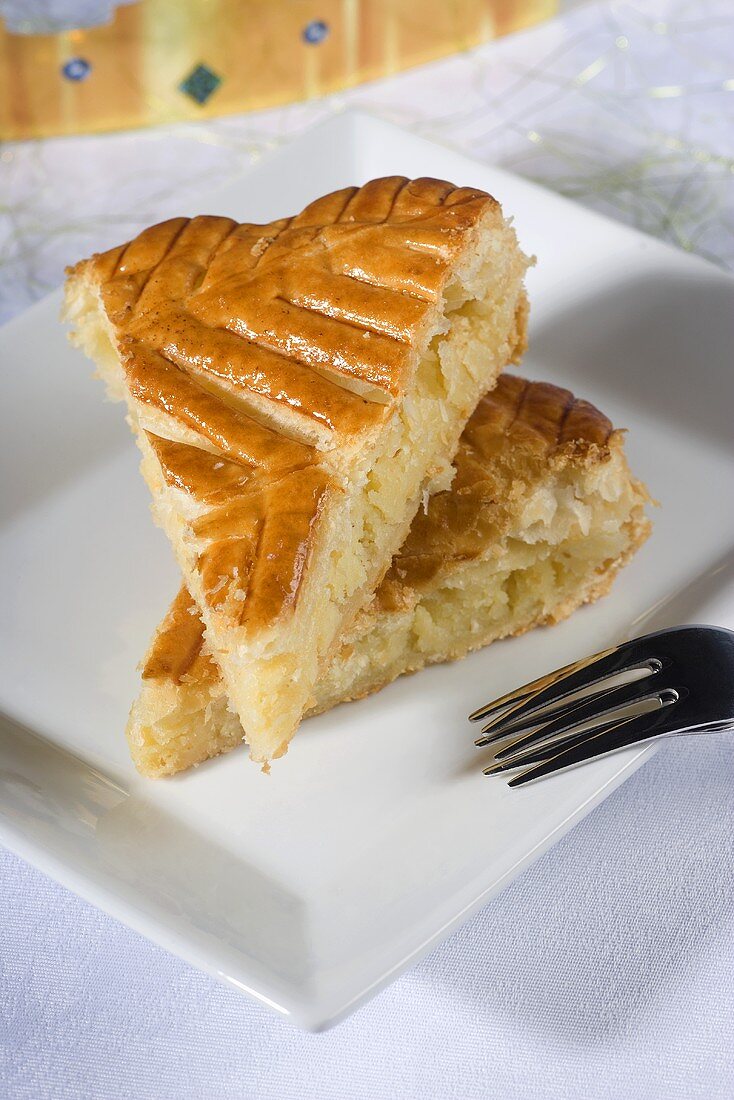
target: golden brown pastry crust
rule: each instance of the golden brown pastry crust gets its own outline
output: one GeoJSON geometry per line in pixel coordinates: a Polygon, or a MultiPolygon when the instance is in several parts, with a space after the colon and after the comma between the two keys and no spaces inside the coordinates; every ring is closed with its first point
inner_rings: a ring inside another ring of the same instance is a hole
{"type": "Polygon", "coordinates": [[[493,390],[482,398],[462,434],[454,464],[456,473],[450,490],[433,495],[426,510],[417,514],[401,550],[396,554],[376,597],[383,608],[400,606],[405,589],[419,589],[455,561],[469,561],[481,555],[488,543],[498,541],[511,520],[517,500],[548,465],[561,467],[568,462],[598,462],[607,459],[613,430],[610,420],[591,404],[550,383],[533,382],[504,373],[493,390]]]}
{"type": "MultiPolygon", "coordinates": [[[[152,227],[125,245],[83,261],[70,271],[70,279],[83,278],[97,287],[114,334],[129,395],[187,441],[171,443],[148,431],[147,437],[167,484],[184,491],[204,513],[195,522],[207,603],[233,623],[257,629],[275,621],[296,602],[314,527],[329,492],[339,492],[339,446],[356,451],[389,417],[402,390],[417,340],[435,315],[451,266],[472,228],[491,211],[501,220],[498,203],[486,193],[437,180],[388,177],[319,198],[296,216],[260,226],[220,217],[177,218],[152,227]]],[[[525,339],[525,298],[519,307],[516,355],[525,339]]]]}
{"type": "MultiPolygon", "coordinates": [[[[607,417],[591,404],[575,397],[571,392],[548,383],[533,382],[504,373],[493,390],[481,400],[465,428],[455,460],[456,473],[451,489],[434,495],[415,518],[409,534],[374,597],[375,605],[386,610],[400,608],[414,590],[429,584],[442,569],[450,569],[453,563],[479,557],[491,542],[498,541],[512,517],[514,504],[526,491],[527,484],[551,464],[604,462],[609,456],[611,443],[618,436],[607,417]]],[[[219,678],[215,662],[203,651],[203,628],[194,603],[183,586],[156,634],[143,666],[143,679],[168,679],[178,683],[189,677],[208,680],[219,678]]]]}
{"type": "Polygon", "coordinates": [[[258,226],[219,217],[178,218],[152,227],[127,244],[76,265],[70,276],[83,274],[99,284],[105,309],[120,342],[128,383],[138,400],[166,410],[227,454],[243,432],[255,431],[240,411],[219,398],[235,395],[248,411],[276,408],[290,417],[296,430],[304,419],[319,427],[324,450],[336,446],[339,437],[364,433],[385,416],[386,407],[401,389],[413,342],[440,299],[448,271],[471,228],[498,203],[486,193],[436,180],[389,177],[324,196],[293,217],[258,226]]]}
{"type": "Polygon", "coordinates": [[[149,433],[147,437],[166,482],[183,491],[196,503],[200,514],[191,522],[192,533],[201,547],[197,566],[208,605],[216,611],[226,610],[228,620],[251,631],[273,621],[295,603],[312,543],[312,532],[329,491],[336,491],[332,480],[321,465],[311,462],[266,475],[194,447],[162,439],[149,433]]]}
{"type": "Polygon", "coordinates": [[[523,279],[527,264],[514,231],[491,195],[436,180],[392,177],[327,195],[296,216],[262,226],[213,216],[174,220],[149,229],[128,244],[78,265],[68,276],[65,316],[75,325],[72,338],[95,360],[113,397],[125,399],[143,458],[141,469],[153,495],[155,517],[165,530],[207,628],[207,642],[225,678],[227,695],[245,728],[253,759],[264,763],[284,753],[341,631],[371,596],[403,539],[422,497],[447,483],[451,460],[470,411],[524,345],[527,308],[523,279]]]}

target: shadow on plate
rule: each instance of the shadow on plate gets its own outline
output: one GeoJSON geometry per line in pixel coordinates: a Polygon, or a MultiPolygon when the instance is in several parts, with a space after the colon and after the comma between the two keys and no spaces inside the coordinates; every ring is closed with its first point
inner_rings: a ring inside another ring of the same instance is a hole
{"type": "Polygon", "coordinates": [[[656,604],[637,618],[632,625],[629,636],[636,636],[689,623],[696,623],[734,627],[734,546],[728,552],[722,555],[692,581],[656,604]]]}
{"type": "Polygon", "coordinates": [[[734,450],[732,415],[734,404],[734,372],[731,368],[734,343],[734,286],[713,270],[708,278],[698,271],[693,279],[662,271],[659,277],[642,280],[632,278],[610,291],[580,299],[571,310],[552,314],[532,328],[529,353],[522,371],[530,377],[545,377],[552,381],[554,373],[576,388],[576,392],[614,414],[614,398],[619,396],[645,414],[671,422],[671,429],[704,436],[734,450]]]}
{"type": "Polygon", "coordinates": [[[31,308],[3,329],[0,358],[7,359],[13,415],[5,416],[0,441],[0,464],[5,474],[0,507],[0,526],[54,494],[65,485],[134,445],[124,422],[124,409],[106,401],[103,383],[92,377],[94,369],[82,352],[69,346],[65,329],[58,318],[62,296],[58,292],[31,308]]]}

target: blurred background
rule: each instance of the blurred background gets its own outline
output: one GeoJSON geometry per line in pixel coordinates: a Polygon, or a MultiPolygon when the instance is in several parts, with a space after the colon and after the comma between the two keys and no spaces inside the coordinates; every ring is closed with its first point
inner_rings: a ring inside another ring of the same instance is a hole
{"type": "Polygon", "coordinates": [[[141,0],[113,5],[109,0],[0,0],[0,320],[9,318],[60,282],[66,264],[183,210],[205,209],[207,193],[236,177],[267,150],[336,112],[357,106],[488,162],[497,163],[724,266],[734,266],[734,11],[731,0],[423,0],[141,0]]]}
{"type": "Polygon", "coordinates": [[[471,47],[546,18],[557,8],[557,0],[356,0],[125,0],[4,0],[0,7],[6,24],[2,35],[3,76],[0,133],[6,139],[99,131],[213,117],[320,96],[403,70],[471,47]]]}

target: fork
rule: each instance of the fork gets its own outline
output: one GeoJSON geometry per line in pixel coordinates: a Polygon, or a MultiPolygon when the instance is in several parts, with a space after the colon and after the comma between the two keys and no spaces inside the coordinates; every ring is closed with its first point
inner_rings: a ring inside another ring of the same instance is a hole
{"type": "Polygon", "coordinates": [[[734,632],[720,627],[695,625],[657,631],[569,664],[475,710],[468,718],[473,722],[488,719],[475,743],[479,747],[495,745],[494,762],[483,770],[486,776],[521,768],[528,768],[509,782],[512,788],[566,768],[633,745],[677,734],[714,732],[734,728],[734,632]]]}

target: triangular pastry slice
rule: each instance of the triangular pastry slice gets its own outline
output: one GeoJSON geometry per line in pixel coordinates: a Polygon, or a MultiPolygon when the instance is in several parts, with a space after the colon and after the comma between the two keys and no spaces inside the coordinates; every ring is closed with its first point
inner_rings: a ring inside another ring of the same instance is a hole
{"type": "MultiPolygon", "coordinates": [[[[347,630],[315,689],[315,712],[370,693],[404,673],[415,671],[430,663],[457,658],[496,639],[522,632],[537,624],[558,622],[582,604],[606,594],[617,572],[647,537],[651,526],[645,514],[647,491],[629,472],[623,448],[623,435],[592,405],[555,386],[502,375],[495,389],[480,401],[462,436],[455,462],[456,476],[450,490],[438,493],[416,515],[407,538],[371,603],[347,630]]],[[[244,731],[230,708],[216,662],[209,656],[197,607],[183,586],[157,632],[143,666],[142,691],[132,709],[127,732],[132,758],[143,775],[155,776],[175,773],[242,744],[244,731]]]]}
{"type": "Polygon", "coordinates": [[[94,359],[113,396],[124,397],[143,455],[142,470],[153,494],[155,514],[172,542],[185,581],[201,612],[208,639],[255,760],[265,762],[283,753],[312,697],[316,679],[344,625],[372,596],[427,492],[447,483],[460,432],[477,402],[524,346],[526,307],[523,278],[527,263],[497,202],[484,192],[430,179],[408,180],[394,176],[327,195],[294,217],[265,225],[239,224],[222,217],[179,218],[153,227],[125,245],[80,263],[68,273],[66,307],[75,340],[94,359]]]}

